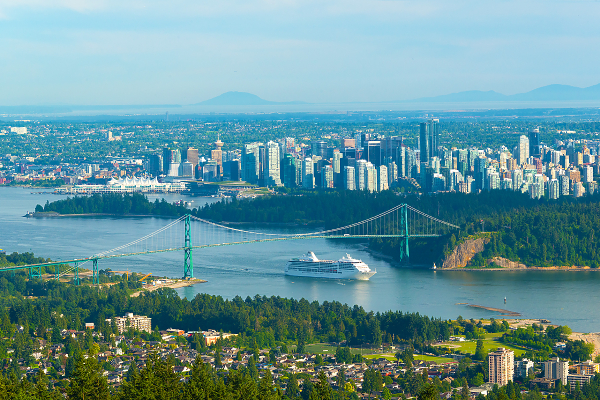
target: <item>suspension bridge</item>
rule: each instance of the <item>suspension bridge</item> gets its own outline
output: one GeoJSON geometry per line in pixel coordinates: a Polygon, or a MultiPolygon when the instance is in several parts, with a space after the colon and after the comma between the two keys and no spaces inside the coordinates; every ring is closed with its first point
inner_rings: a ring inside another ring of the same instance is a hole
{"type": "Polygon", "coordinates": [[[36,264],[4,267],[0,267],[0,272],[5,271],[27,270],[30,278],[42,276],[42,270],[52,270],[55,280],[70,273],[75,284],[80,284],[79,270],[84,264],[91,263],[93,285],[99,284],[99,273],[98,264],[103,260],[179,251],[183,252],[183,279],[194,278],[193,259],[193,251],[205,248],[280,241],[287,240],[330,239],[353,239],[398,238],[401,263],[409,260],[409,239],[439,237],[459,227],[424,213],[406,204],[401,204],[396,207],[367,219],[338,228],[307,233],[272,233],[246,230],[220,224],[187,214],[173,221],[161,228],[143,237],[118,247],[83,258],[36,264]]]}

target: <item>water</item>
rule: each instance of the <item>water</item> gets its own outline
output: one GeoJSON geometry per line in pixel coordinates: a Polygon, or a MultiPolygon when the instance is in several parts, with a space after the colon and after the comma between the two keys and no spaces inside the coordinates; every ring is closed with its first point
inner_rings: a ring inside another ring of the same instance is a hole
{"type": "MultiPolygon", "coordinates": [[[[600,332],[600,290],[600,272],[522,271],[509,272],[477,271],[436,271],[414,268],[401,268],[364,250],[364,244],[345,240],[315,239],[253,244],[196,250],[193,254],[195,276],[209,282],[177,290],[180,295],[190,298],[201,292],[230,298],[237,296],[273,295],[323,301],[335,300],[352,305],[357,304],[374,311],[400,310],[409,311],[446,319],[461,315],[465,318],[481,318],[498,317],[497,313],[460,304],[466,303],[511,310],[521,313],[523,317],[548,319],[557,324],[565,324],[577,331],[600,332]],[[378,272],[370,281],[342,281],[289,277],[283,274],[284,265],[289,258],[303,254],[310,250],[323,259],[338,259],[346,253],[361,259],[378,272]]],[[[0,247],[9,253],[31,251],[37,255],[58,260],[89,256],[121,245],[143,236],[167,224],[171,220],[162,218],[92,218],[86,217],[34,219],[21,217],[28,211],[32,211],[36,205],[62,198],[52,194],[30,194],[39,189],[0,188],[0,247]]],[[[156,255],[100,261],[99,267],[181,277],[183,272],[183,253],[166,253],[156,255]]],[[[210,198],[194,198],[194,206],[217,200],[210,198]]],[[[289,231],[293,228],[260,227],[261,230],[289,231]]],[[[164,195],[167,201],[179,199],[182,195],[164,195]]]]}

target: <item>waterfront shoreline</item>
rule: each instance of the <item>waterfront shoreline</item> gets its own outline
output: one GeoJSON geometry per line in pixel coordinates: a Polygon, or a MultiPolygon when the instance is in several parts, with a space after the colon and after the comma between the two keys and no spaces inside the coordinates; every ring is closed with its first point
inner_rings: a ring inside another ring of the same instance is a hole
{"type": "Polygon", "coordinates": [[[437,271],[479,271],[483,272],[488,271],[492,272],[505,271],[509,272],[528,271],[542,271],[577,272],[600,272],[600,268],[582,267],[528,267],[526,268],[445,268],[447,269],[438,268],[437,271]]]}

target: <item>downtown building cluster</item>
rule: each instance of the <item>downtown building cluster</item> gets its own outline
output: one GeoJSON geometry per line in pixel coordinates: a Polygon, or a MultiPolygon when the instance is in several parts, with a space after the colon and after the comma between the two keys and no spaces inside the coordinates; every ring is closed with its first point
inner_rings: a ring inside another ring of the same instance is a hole
{"type": "Polygon", "coordinates": [[[198,156],[198,149],[189,148],[184,152],[187,156],[184,162],[180,151],[167,148],[147,161],[147,169],[152,175],[175,179],[196,179],[208,182],[227,181],[243,181],[252,185],[267,187],[285,186],[291,188],[334,188],[352,190],[382,191],[399,186],[426,193],[451,191],[467,193],[491,190],[512,190],[527,193],[533,198],[547,197],[553,199],[568,195],[579,197],[587,193],[592,194],[598,189],[594,178],[600,171],[600,143],[589,141],[582,145],[573,141],[555,143],[553,148],[541,143],[539,130],[535,129],[519,137],[513,147],[502,146],[498,149],[450,148],[441,145],[440,123],[436,118],[419,124],[419,133],[416,147],[409,147],[402,136],[381,137],[374,133],[361,132],[334,143],[317,139],[309,144],[296,142],[294,138],[287,137],[276,141],[246,143],[241,149],[222,151],[223,142],[217,141],[207,158],[198,156]]]}

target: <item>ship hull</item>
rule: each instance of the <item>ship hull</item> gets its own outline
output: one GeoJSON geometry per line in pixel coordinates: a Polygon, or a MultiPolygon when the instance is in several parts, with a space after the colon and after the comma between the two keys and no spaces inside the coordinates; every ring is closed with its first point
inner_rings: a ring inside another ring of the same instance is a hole
{"type": "Polygon", "coordinates": [[[363,272],[357,271],[352,272],[336,273],[328,273],[293,271],[286,270],[284,274],[289,276],[304,277],[316,278],[335,279],[344,279],[365,280],[369,280],[372,276],[376,274],[376,271],[363,272]]]}

